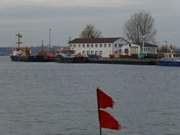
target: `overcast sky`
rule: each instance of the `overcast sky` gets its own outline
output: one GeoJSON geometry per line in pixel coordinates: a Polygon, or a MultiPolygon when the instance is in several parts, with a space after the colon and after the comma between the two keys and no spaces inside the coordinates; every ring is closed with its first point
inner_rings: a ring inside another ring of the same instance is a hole
{"type": "Polygon", "coordinates": [[[133,13],[138,12],[144,10],[150,13],[154,17],[155,21],[155,26],[158,32],[157,35],[157,43],[163,43],[167,40],[168,42],[180,47],[180,10],[179,6],[180,4],[180,0],[0,0],[0,46],[15,46],[16,39],[15,34],[22,31],[24,38],[23,37],[24,45],[33,46],[37,46],[41,45],[41,40],[44,40],[47,45],[48,43],[48,32],[50,27],[52,30],[52,44],[55,45],[63,46],[67,45],[68,38],[70,37],[74,38],[78,36],[81,30],[88,24],[92,24],[96,26],[102,33],[104,37],[115,36],[123,36],[123,27],[125,23],[128,19],[133,13]]]}

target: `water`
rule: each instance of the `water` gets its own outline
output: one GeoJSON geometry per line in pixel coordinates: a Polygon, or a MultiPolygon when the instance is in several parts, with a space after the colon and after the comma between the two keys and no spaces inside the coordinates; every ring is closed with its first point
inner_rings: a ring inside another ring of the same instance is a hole
{"type": "Polygon", "coordinates": [[[123,126],[122,131],[114,131],[106,129],[103,129],[103,135],[180,135],[180,129],[180,68],[176,67],[143,66],[121,65],[66,64],[52,63],[21,63],[11,62],[8,57],[0,57],[0,134],[3,135],[99,135],[97,116],[96,93],[96,87],[98,86],[105,90],[108,94],[112,96],[115,101],[114,109],[108,109],[120,122],[123,126]]]}

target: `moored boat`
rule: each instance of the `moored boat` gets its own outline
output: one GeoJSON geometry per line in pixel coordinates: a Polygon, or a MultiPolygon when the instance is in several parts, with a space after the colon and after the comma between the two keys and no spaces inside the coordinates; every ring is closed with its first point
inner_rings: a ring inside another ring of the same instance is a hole
{"type": "Polygon", "coordinates": [[[18,47],[13,50],[11,55],[10,56],[11,60],[17,62],[54,62],[55,60],[55,55],[52,53],[45,50],[43,46],[43,42],[42,41],[42,46],[41,51],[39,51],[36,55],[32,55],[31,50],[31,48],[25,47],[20,47],[21,43],[22,44],[21,40],[22,36],[19,32],[16,36],[18,37],[18,43],[17,41],[18,47]]]}
{"type": "Polygon", "coordinates": [[[180,66],[180,58],[178,57],[174,58],[166,58],[160,59],[158,64],[161,66],[180,66]]]}
{"type": "Polygon", "coordinates": [[[15,56],[11,55],[10,57],[12,61],[19,62],[52,62],[56,59],[54,57],[53,59],[48,57],[42,56],[15,56]]]}
{"type": "Polygon", "coordinates": [[[88,58],[80,55],[75,55],[73,50],[66,49],[68,50],[64,49],[66,50],[61,50],[61,51],[57,53],[56,58],[56,62],[61,63],[87,63],[88,62],[88,58]]]}

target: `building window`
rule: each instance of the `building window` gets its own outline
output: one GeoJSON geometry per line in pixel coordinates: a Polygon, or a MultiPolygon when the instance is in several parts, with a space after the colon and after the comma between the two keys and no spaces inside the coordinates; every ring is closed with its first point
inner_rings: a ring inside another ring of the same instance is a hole
{"type": "Polygon", "coordinates": [[[111,44],[109,44],[109,47],[111,47],[111,44]]]}
{"type": "Polygon", "coordinates": [[[102,56],[103,51],[99,51],[99,55],[102,56]]]}
{"type": "Polygon", "coordinates": [[[115,44],[115,48],[117,48],[117,44],[115,44]]]}
{"type": "Polygon", "coordinates": [[[74,43],[73,47],[75,48],[76,46],[74,43]]]}
{"type": "Polygon", "coordinates": [[[155,52],[155,48],[152,48],[152,52],[155,52]]]}
{"type": "Polygon", "coordinates": [[[85,54],[85,51],[83,49],[82,53],[85,54]]]}
{"type": "Polygon", "coordinates": [[[93,52],[95,51],[91,50],[91,54],[95,53],[93,52]]]}
{"type": "Polygon", "coordinates": [[[82,44],[83,48],[85,47],[84,43],[83,46],[82,44]]]}
{"type": "Polygon", "coordinates": [[[89,44],[87,44],[87,48],[89,48],[89,44]]]}
{"type": "Polygon", "coordinates": [[[91,54],[90,53],[89,49],[87,52],[87,55],[91,54]]]}
{"type": "Polygon", "coordinates": [[[105,49],[106,48],[106,44],[104,44],[105,49]]]}
{"type": "Polygon", "coordinates": [[[123,45],[119,44],[119,48],[123,45]]]}
{"type": "Polygon", "coordinates": [[[100,44],[100,47],[102,47],[102,44],[100,44]]]}
{"type": "Polygon", "coordinates": [[[124,50],[126,55],[127,54],[129,53],[129,50],[127,48],[124,50]]]}
{"type": "Polygon", "coordinates": [[[81,47],[80,43],[79,45],[79,49],[81,47]]]}
{"type": "Polygon", "coordinates": [[[91,44],[91,48],[93,48],[93,44],[91,44]]]}
{"type": "Polygon", "coordinates": [[[144,48],[144,51],[148,50],[146,49],[148,48],[144,48]]]}
{"type": "Polygon", "coordinates": [[[96,49],[98,46],[96,43],[95,45],[96,49]]]}

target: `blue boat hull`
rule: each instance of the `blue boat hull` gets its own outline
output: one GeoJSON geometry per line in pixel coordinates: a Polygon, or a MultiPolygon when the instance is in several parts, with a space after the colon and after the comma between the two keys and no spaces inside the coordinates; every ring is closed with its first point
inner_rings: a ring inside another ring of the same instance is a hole
{"type": "Polygon", "coordinates": [[[159,61],[159,65],[162,66],[180,66],[180,61],[159,61]]]}

